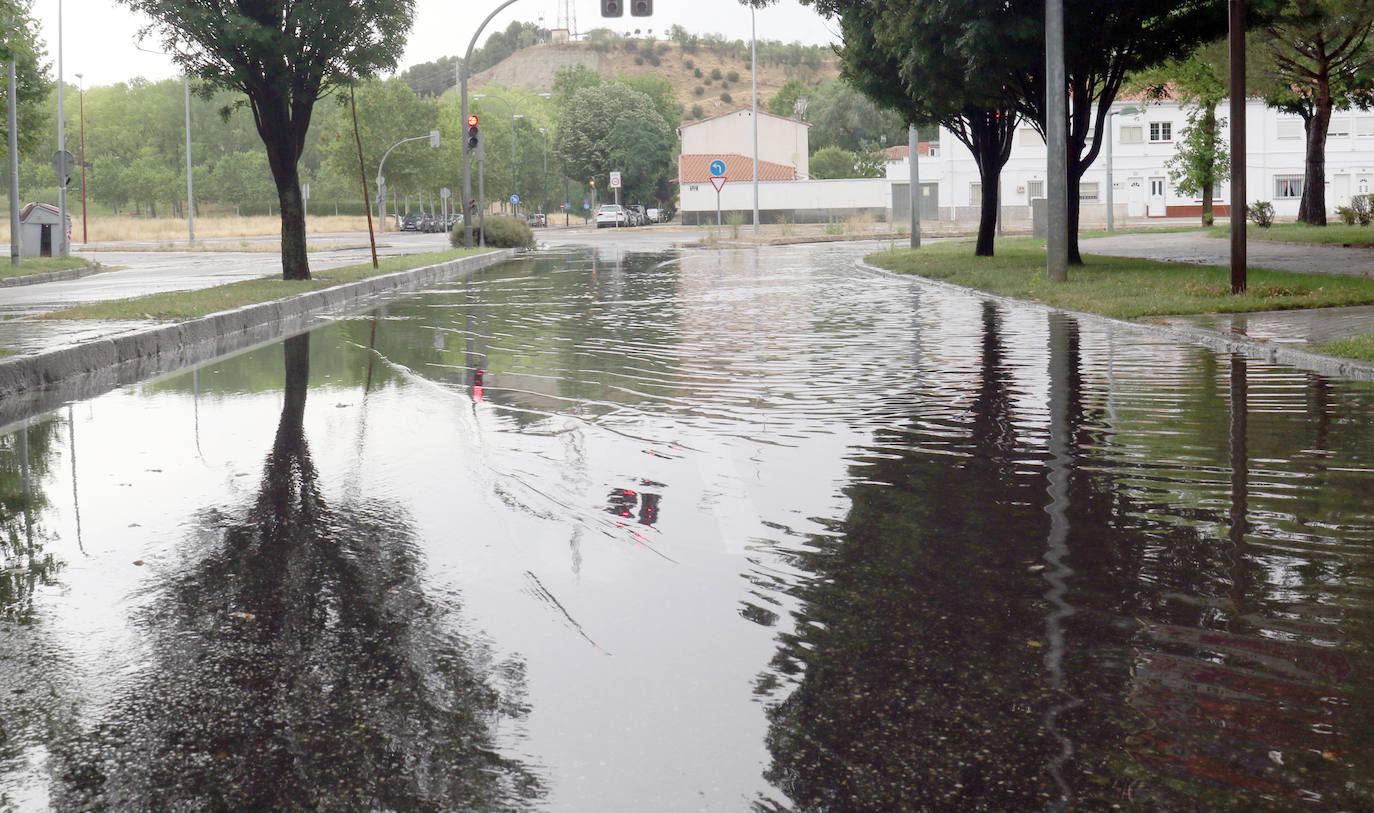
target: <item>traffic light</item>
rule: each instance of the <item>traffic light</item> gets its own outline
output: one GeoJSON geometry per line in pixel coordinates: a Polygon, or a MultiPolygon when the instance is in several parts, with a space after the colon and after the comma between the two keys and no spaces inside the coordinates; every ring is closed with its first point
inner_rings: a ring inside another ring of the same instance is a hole
{"type": "Polygon", "coordinates": [[[470,114],[467,118],[467,145],[470,151],[476,149],[479,143],[480,134],[479,127],[479,117],[475,114],[470,114]]]}
{"type": "Polygon", "coordinates": [[[652,0],[629,0],[630,4],[630,8],[632,16],[652,16],[653,10],[653,5],[652,0]]]}
{"type": "Polygon", "coordinates": [[[601,16],[606,17],[621,17],[623,14],[623,6],[621,0],[601,0],[601,16]]]}

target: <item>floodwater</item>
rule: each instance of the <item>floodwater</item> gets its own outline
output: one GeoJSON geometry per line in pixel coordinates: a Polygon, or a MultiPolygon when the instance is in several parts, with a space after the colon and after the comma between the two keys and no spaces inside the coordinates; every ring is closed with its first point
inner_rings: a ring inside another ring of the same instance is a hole
{"type": "Polygon", "coordinates": [[[812,246],[756,251],[549,254],[506,264],[284,341],[36,416],[0,433],[0,807],[21,810],[356,810],[739,811],[1372,809],[1374,791],[1374,387],[1277,367],[857,268],[855,247],[812,246]]]}

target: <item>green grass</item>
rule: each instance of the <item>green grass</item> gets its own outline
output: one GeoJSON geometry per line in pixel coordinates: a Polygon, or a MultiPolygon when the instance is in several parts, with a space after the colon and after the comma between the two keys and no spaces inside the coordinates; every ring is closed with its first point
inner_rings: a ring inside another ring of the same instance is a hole
{"type": "Polygon", "coordinates": [[[971,243],[965,241],[935,244],[918,250],[894,249],[866,256],[869,263],[901,273],[909,273],[1001,295],[1043,303],[1050,306],[1120,318],[1130,318],[1153,315],[1257,311],[1374,304],[1374,280],[1355,277],[1304,274],[1253,268],[1247,274],[1248,292],[1239,296],[1231,295],[1228,268],[1084,254],[1085,266],[1070,266],[1067,283],[1052,283],[1046,280],[1043,241],[1030,238],[1009,238],[998,241],[995,258],[974,258],[971,243]]]}
{"type": "MultiPolygon", "coordinates": [[[[1332,244],[1363,247],[1374,247],[1374,226],[1349,226],[1339,223],[1330,224],[1326,226],[1313,226],[1303,223],[1274,223],[1270,229],[1263,229],[1252,223],[1247,225],[1247,239],[1279,242],[1332,244]]],[[[1230,226],[1217,226],[1208,230],[1209,237],[1230,238],[1230,226]]]]}
{"type": "Polygon", "coordinates": [[[12,265],[6,260],[0,267],[0,279],[25,276],[60,270],[89,267],[92,263],[77,257],[23,257],[19,266],[12,265]]]}
{"type": "Polygon", "coordinates": [[[378,275],[436,264],[463,257],[486,253],[491,249],[452,249],[435,253],[407,255],[382,259],[377,270],[369,263],[336,268],[314,273],[309,281],[286,281],[279,278],[267,278],[243,281],[201,290],[170,292],[80,306],[45,314],[42,318],[55,319],[141,320],[146,319],[173,321],[197,318],[224,310],[283,299],[298,294],[328,288],[378,275]]]}
{"type": "Polygon", "coordinates": [[[1315,347],[1315,350],[1331,355],[1374,362],[1374,334],[1366,334],[1315,347]]]}

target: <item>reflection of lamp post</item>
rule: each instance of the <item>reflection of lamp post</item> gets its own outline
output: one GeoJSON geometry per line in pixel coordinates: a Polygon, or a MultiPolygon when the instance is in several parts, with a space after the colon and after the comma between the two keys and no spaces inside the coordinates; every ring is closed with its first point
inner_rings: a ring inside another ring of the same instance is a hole
{"type": "Polygon", "coordinates": [[[1106,176],[1107,232],[1113,232],[1114,226],[1113,175],[1112,152],[1112,146],[1114,139],[1114,117],[1119,114],[1132,115],[1138,115],[1143,112],[1134,107],[1126,107],[1119,111],[1109,111],[1107,121],[1107,130],[1105,146],[1106,176]]]}
{"type": "Polygon", "coordinates": [[[85,170],[86,164],[84,156],[84,88],[82,84],[83,74],[76,73],[79,85],[79,110],[80,132],[80,152],[82,196],[83,244],[88,243],[87,216],[86,175],[85,170]]]}
{"type": "MultiPolygon", "coordinates": [[[[512,182],[511,193],[512,202],[517,193],[517,157],[518,149],[516,139],[516,119],[526,117],[516,112],[516,105],[503,97],[489,94],[472,94],[472,99],[490,98],[501,102],[506,105],[511,115],[512,128],[511,163],[512,182]]],[[[551,97],[551,93],[538,93],[537,96],[547,99],[551,97]]],[[[511,213],[514,214],[514,208],[511,213]]]]}

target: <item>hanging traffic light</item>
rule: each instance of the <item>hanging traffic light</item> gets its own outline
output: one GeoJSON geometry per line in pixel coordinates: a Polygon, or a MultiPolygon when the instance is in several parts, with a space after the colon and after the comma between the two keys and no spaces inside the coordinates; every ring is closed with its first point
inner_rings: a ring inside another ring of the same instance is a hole
{"type": "Polygon", "coordinates": [[[652,0],[629,0],[631,12],[631,16],[652,16],[653,12],[653,5],[652,0]]]}
{"type": "Polygon", "coordinates": [[[621,17],[623,14],[623,6],[621,0],[601,0],[600,4],[601,8],[601,16],[606,17],[621,17]]]}

